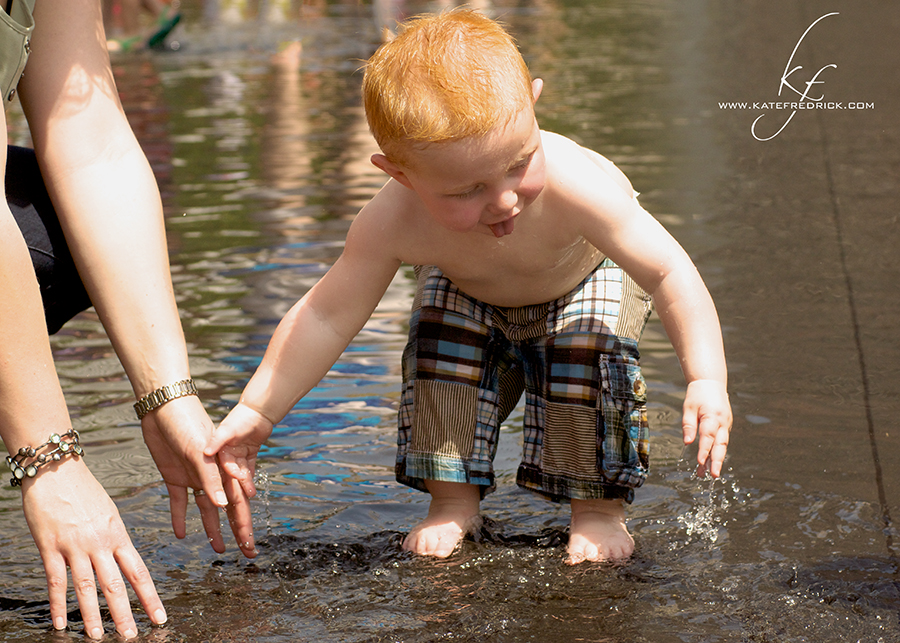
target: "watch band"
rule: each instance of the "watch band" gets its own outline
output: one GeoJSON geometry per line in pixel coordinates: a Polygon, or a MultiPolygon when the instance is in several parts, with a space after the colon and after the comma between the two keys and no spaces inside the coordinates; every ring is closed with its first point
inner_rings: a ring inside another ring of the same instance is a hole
{"type": "Polygon", "coordinates": [[[192,395],[199,395],[198,391],[192,379],[186,379],[171,384],[165,385],[155,390],[141,398],[133,405],[138,419],[141,420],[146,414],[155,409],[172,400],[182,397],[192,395]]]}

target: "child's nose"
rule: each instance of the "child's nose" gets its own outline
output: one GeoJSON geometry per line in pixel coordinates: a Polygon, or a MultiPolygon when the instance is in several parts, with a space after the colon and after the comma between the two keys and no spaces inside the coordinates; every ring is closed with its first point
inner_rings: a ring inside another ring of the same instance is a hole
{"type": "Polygon", "coordinates": [[[518,195],[513,189],[505,189],[498,193],[496,197],[491,204],[491,208],[494,213],[505,213],[513,209],[518,203],[518,195]]]}

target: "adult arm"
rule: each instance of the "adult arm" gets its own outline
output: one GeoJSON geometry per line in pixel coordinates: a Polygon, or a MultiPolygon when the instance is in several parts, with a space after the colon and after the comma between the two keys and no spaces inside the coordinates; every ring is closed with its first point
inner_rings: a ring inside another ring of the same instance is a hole
{"type": "MultiPolygon", "coordinates": [[[[36,4],[31,56],[19,92],[43,175],[81,277],[138,398],[160,387],[190,377],[187,351],[172,290],[160,196],[152,171],[128,124],[117,95],[106,47],[99,4],[94,0],[42,0],[36,4]]],[[[224,551],[217,510],[230,502],[228,514],[236,539],[247,556],[255,555],[248,501],[234,484],[223,487],[216,461],[202,453],[214,427],[197,397],[189,396],[169,402],[141,420],[144,438],[169,490],[173,527],[177,537],[184,537],[188,488],[203,489],[207,495],[197,498],[205,528],[215,551],[224,551]]]]}
{"type": "MultiPolygon", "coordinates": [[[[54,629],[66,628],[67,567],[71,569],[73,583],[87,634],[92,638],[102,638],[103,630],[97,596],[98,587],[103,591],[117,630],[127,639],[138,634],[123,577],[128,580],[153,623],[165,623],[166,614],[143,561],[131,543],[114,503],[88,470],[82,458],[67,456],[57,464],[43,466],[35,478],[25,478],[22,487],[24,513],[44,564],[48,585],[51,617],[54,629]]],[[[64,434],[71,425],[51,355],[39,289],[28,250],[4,198],[0,206],[0,337],[4,338],[0,352],[0,433],[9,452],[15,455],[20,448],[43,444],[51,433],[64,434]]],[[[6,147],[0,148],[0,166],[6,167],[6,147]]],[[[0,118],[5,133],[5,115],[0,118]]]]}

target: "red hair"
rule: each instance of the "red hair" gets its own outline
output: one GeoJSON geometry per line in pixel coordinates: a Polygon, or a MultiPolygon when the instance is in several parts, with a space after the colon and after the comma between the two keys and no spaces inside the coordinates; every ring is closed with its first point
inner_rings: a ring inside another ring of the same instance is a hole
{"type": "Polygon", "coordinates": [[[403,23],[397,36],[379,48],[366,64],[363,85],[364,104],[369,127],[384,154],[395,163],[408,163],[407,153],[411,147],[484,135],[493,129],[508,122],[521,110],[533,104],[531,76],[513,39],[500,24],[471,9],[457,9],[443,13],[417,17],[403,23]]]}

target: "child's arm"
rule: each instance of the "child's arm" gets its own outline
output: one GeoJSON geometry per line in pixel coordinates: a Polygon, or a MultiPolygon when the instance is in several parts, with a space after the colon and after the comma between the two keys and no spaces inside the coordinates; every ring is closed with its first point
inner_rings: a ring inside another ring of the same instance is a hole
{"type": "Polygon", "coordinates": [[[273,426],[285,416],[294,405],[320,381],[372,314],[400,265],[391,249],[392,244],[387,227],[380,225],[364,208],[350,228],[343,253],[324,277],[298,302],[294,305],[278,325],[259,367],[245,388],[238,404],[221,423],[204,451],[208,455],[218,454],[224,471],[239,481],[248,497],[255,494],[252,482],[257,451],[271,433],[273,426]]]}
{"type": "Polygon", "coordinates": [[[687,387],[683,408],[683,438],[685,444],[693,443],[699,434],[697,476],[709,472],[714,478],[720,475],[727,448],[732,420],[732,414],[727,392],[727,373],[720,327],[714,304],[695,267],[686,254],[662,279],[658,286],[651,292],[657,312],[678,356],[687,383],[687,387]]]}
{"type": "Polygon", "coordinates": [[[720,325],[713,301],[689,256],[662,226],[622,189],[621,181],[604,168],[603,177],[579,164],[580,171],[569,173],[559,188],[583,207],[574,209],[579,214],[584,236],[628,273],[645,291],[652,295],[656,309],[679,359],[687,384],[683,413],[683,438],[686,445],[692,443],[698,438],[698,476],[708,472],[716,478],[720,475],[728,443],[732,414],[727,392],[727,374],[720,325]]]}

